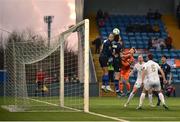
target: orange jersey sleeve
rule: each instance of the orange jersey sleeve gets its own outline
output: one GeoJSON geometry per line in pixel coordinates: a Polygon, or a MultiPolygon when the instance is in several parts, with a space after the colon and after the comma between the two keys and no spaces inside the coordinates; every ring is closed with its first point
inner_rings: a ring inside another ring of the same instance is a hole
{"type": "Polygon", "coordinates": [[[122,69],[126,70],[130,70],[130,65],[134,62],[134,58],[133,55],[128,52],[124,52],[123,54],[122,63],[121,61],[122,65],[122,69]]]}

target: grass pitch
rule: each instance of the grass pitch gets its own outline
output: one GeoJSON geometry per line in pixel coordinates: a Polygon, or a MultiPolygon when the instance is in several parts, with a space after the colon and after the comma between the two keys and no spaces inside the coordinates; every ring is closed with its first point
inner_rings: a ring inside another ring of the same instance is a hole
{"type": "MultiPolygon", "coordinates": [[[[166,98],[167,105],[168,105],[170,110],[166,110],[165,111],[163,107],[156,107],[152,108],[148,105],[148,101],[147,98],[144,104],[143,110],[136,110],[137,104],[138,106],[139,99],[140,98],[136,97],[131,101],[130,105],[126,108],[123,107],[123,104],[126,102],[127,98],[121,98],[121,99],[113,97],[93,97],[91,98],[90,99],[90,111],[93,112],[101,114],[118,118],[126,120],[135,121],[180,121],[180,98],[166,98]]],[[[14,120],[19,121],[113,121],[112,119],[108,119],[106,118],[93,115],[87,113],[79,112],[75,112],[71,111],[67,112],[9,112],[1,108],[0,109],[0,121],[10,121],[14,120]]],[[[4,99],[0,98],[0,104],[3,105],[3,100],[4,99]]],[[[157,100],[155,96],[154,99],[154,104],[155,104],[157,100]]],[[[45,108],[46,110],[49,108],[45,108]]],[[[58,98],[57,101],[58,103],[58,98]]]]}

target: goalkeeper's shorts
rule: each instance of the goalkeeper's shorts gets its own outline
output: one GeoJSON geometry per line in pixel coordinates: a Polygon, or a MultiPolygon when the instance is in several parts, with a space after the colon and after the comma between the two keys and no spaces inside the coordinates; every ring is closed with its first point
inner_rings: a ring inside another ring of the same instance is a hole
{"type": "Polygon", "coordinates": [[[129,80],[130,72],[130,70],[121,70],[120,75],[121,75],[121,79],[122,78],[125,80],[129,80]]]}

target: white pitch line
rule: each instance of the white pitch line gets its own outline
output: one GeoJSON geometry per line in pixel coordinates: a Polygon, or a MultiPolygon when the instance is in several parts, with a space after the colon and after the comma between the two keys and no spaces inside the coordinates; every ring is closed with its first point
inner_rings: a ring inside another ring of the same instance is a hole
{"type": "Polygon", "coordinates": [[[171,119],[176,118],[180,118],[180,117],[120,117],[123,118],[146,118],[144,119],[149,118],[156,118],[154,119],[159,118],[163,118],[161,119],[166,118],[164,119],[173,118],[171,119]]]}
{"type": "Polygon", "coordinates": [[[116,117],[109,116],[102,114],[91,112],[87,112],[87,113],[98,116],[110,119],[120,122],[129,122],[129,121],[122,119],[120,119],[116,117]]]}
{"type": "MultiPolygon", "coordinates": [[[[30,99],[30,100],[43,103],[54,106],[59,106],[62,107],[60,105],[51,103],[44,101],[34,99],[30,98],[26,98],[29,99],[30,99]]],[[[62,106],[63,108],[70,109],[75,111],[82,112],[82,110],[77,109],[65,106],[62,106]]]]}
{"type": "MultiPolygon", "coordinates": [[[[118,117],[113,117],[101,114],[92,112],[86,112],[89,114],[98,116],[110,119],[121,122],[129,122],[129,121],[117,118],[118,117]]],[[[55,104],[44,101],[34,99],[30,98],[28,98],[26,99],[30,99],[30,100],[43,103],[55,106],[60,106],[57,104],[55,104]]],[[[65,108],[73,110],[80,112],[82,112],[82,110],[80,110],[73,108],[65,106],[62,107],[65,108]]]]}
{"type": "Polygon", "coordinates": [[[44,101],[34,99],[30,98],[26,98],[29,99],[30,99],[30,100],[43,103],[54,106],[60,106],[57,104],[55,104],[44,101]]]}

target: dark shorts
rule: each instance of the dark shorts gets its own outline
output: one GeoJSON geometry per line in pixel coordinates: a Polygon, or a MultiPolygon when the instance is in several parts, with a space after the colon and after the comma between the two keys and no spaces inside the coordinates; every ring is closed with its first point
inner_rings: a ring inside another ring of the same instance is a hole
{"type": "Polygon", "coordinates": [[[114,56],[113,61],[114,72],[120,72],[120,58],[119,57],[115,57],[114,56]]]}
{"type": "Polygon", "coordinates": [[[104,55],[100,55],[99,60],[100,65],[103,69],[103,67],[108,67],[108,57],[104,55]]]}
{"type": "Polygon", "coordinates": [[[43,89],[44,83],[43,81],[38,81],[37,84],[37,86],[39,90],[42,89],[43,89]]]}

